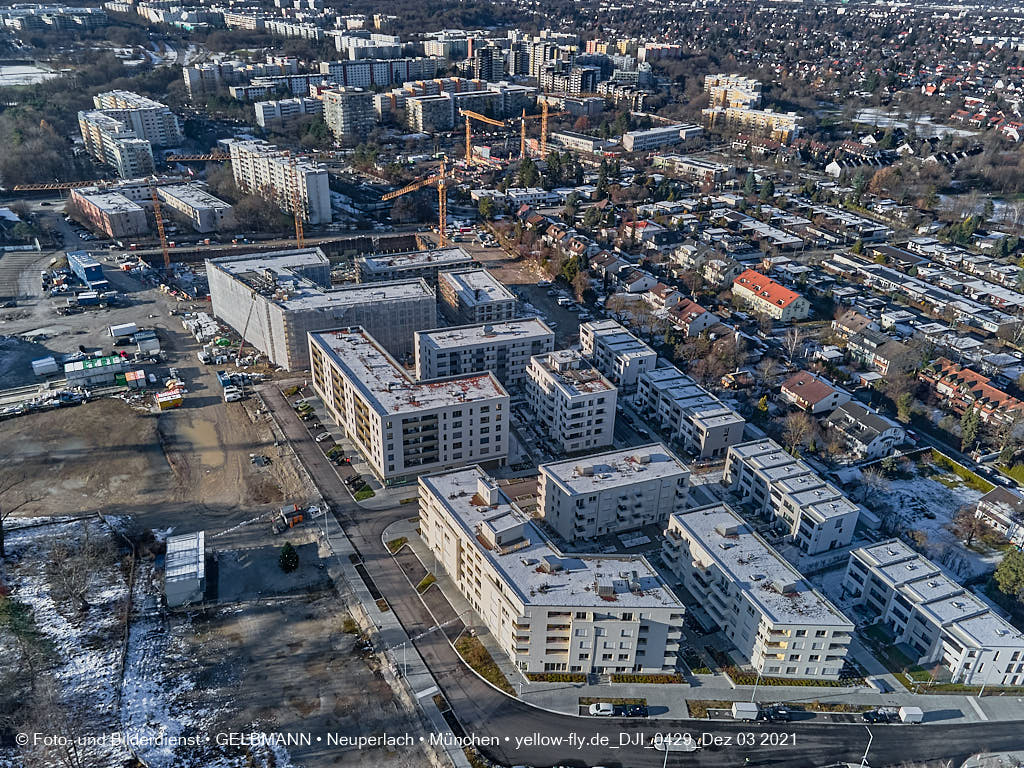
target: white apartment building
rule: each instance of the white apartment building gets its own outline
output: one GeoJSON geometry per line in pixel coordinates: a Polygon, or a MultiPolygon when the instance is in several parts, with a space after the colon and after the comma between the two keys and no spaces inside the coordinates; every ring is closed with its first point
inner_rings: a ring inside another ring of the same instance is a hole
{"type": "Polygon", "coordinates": [[[523,673],[564,672],[601,673],[661,673],[675,670],[685,608],[644,557],[562,554],[478,466],[420,477],[420,530],[424,542],[502,648],[523,673]]]}
{"type": "Polygon", "coordinates": [[[501,322],[442,328],[415,332],[415,363],[416,375],[419,380],[491,371],[507,389],[522,387],[526,381],[526,372],[531,357],[553,351],[554,347],[554,333],[539,317],[501,322]]]}
{"type": "Polygon", "coordinates": [[[364,327],[391,354],[403,360],[411,357],[413,335],[416,331],[437,326],[436,301],[432,290],[420,279],[379,284],[331,287],[329,260],[318,247],[210,259],[206,264],[213,313],[241,334],[247,343],[265,353],[271,362],[289,370],[301,370],[309,366],[307,333],[354,324],[364,327]]]}
{"type": "Polygon", "coordinates": [[[664,526],[672,513],[684,511],[688,501],[690,470],[661,443],[647,445],[587,456],[583,458],[540,465],[539,508],[545,522],[568,542],[632,530],[653,524],[664,526]]]}
{"type": "Polygon", "coordinates": [[[476,266],[472,256],[460,247],[455,246],[386,254],[374,254],[356,257],[355,262],[358,269],[358,281],[364,283],[423,277],[431,286],[437,286],[439,271],[462,269],[476,266]]]}
{"type": "Polygon", "coordinates": [[[676,368],[672,366],[642,373],[639,378],[634,403],[639,410],[657,421],[661,429],[668,431],[672,440],[677,441],[685,451],[700,459],[724,457],[730,446],[742,442],[745,422],[741,416],[676,368]]]}
{"type": "Polygon", "coordinates": [[[119,90],[97,94],[93,98],[95,108],[122,122],[139,138],[149,142],[153,147],[177,147],[185,140],[178,117],[164,104],[132,92],[119,90]]]}
{"type": "Polygon", "coordinates": [[[438,276],[439,296],[441,309],[452,322],[468,324],[487,322],[500,322],[513,319],[517,313],[517,301],[514,295],[486,269],[479,269],[440,272],[438,276]]]}
{"type": "Polygon", "coordinates": [[[709,94],[709,103],[713,106],[726,106],[742,108],[754,108],[760,106],[762,94],[762,84],[758,80],[737,74],[718,73],[706,75],[704,82],[704,92],[709,94]]]}
{"type": "Polygon", "coordinates": [[[719,503],[672,515],[664,537],[663,560],[735,646],[741,657],[757,671],[767,676],[832,680],[839,678],[855,626],[725,504],[719,503]]]}
{"type": "Polygon", "coordinates": [[[195,184],[157,186],[157,193],[162,203],[188,222],[197,232],[208,233],[220,230],[225,217],[231,210],[232,206],[209,193],[195,184]]]}
{"type": "Polygon", "coordinates": [[[1024,634],[989,609],[988,605],[949,577],[937,566],[901,541],[894,539],[852,551],[843,583],[844,594],[853,596],[857,605],[874,616],[896,636],[894,641],[910,647],[921,665],[941,664],[949,670],[952,682],[978,686],[1024,685],[1024,634]]]}
{"type": "Polygon", "coordinates": [[[753,506],[755,512],[773,520],[802,551],[812,555],[850,545],[860,512],[860,507],[812,470],[810,466],[792,456],[770,438],[730,446],[722,482],[753,506]]]}
{"type": "Polygon", "coordinates": [[[1024,548],[1024,499],[1008,489],[1000,486],[996,486],[978,500],[975,513],[985,524],[1002,534],[1009,542],[1019,548],[1024,548]]]}
{"type": "Polygon", "coordinates": [[[322,92],[324,120],[334,136],[338,140],[356,141],[365,139],[374,126],[375,120],[372,93],[361,88],[340,86],[322,92]]]}
{"type": "Polygon", "coordinates": [[[226,142],[231,156],[231,164],[235,182],[242,192],[262,195],[276,204],[284,211],[293,214],[297,205],[303,219],[312,224],[326,224],[332,221],[331,202],[327,171],[324,166],[307,160],[290,158],[275,146],[261,140],[231,140],[226,142]]]}
{"type": "Polygon", "coordinates": [[[319,99],[302,97],[288,99],[261,101],[254,104],[255,117],[258,125],[264,128],[284,126],[305,115],[319,115],[324,113],[324,102],[319,99]]]}
{"type": "Polygon", "coordinates": [[[582,354],[595,365],[597,369],[622,391],[631,391],[636,389],[639,377],[642,373],[653,371],[657,364],[657,353],[614,320],[597,320],[580,324],[579,335],[582,354]]]}
{"type": "Polygon", "coordinates": [[[547,432],[549,438],[562,451],[568,453],[611,445],[613,438],[617,389],[577,352],[570,350],[559,350],[531,358],[527,371],[527,400],[532,411],[547,432]]]}
{"type": "Polygon", "coordinates": [[[621,139],[623,147],[627,152],[643,152],[680,144],[692,145],[703,136],[703,127],[691,124],[674,124],[642,130],[632,131],[623,134],[621,139]]]}
{"type": "Polygon", "coordinates": [[[94,159],[113,168],[121,178],[128,179],[152,175],[155,169],[152,147],[149,141],[139,138],[135,133],[124,121],[101,110],[79,111],[79,125],[85,148],[94,159]]]}
{"type": "Polygon", "coordinates": [[[312,384],[333,419],[359,449],[379,479],[387,485],[408,482],[425,473],[461,467],[482,462],[502,461],[507,457],[509,396],[491,372],[418,382],[411,379],[401,366],[360,327],[308,333],[312,384]]]}

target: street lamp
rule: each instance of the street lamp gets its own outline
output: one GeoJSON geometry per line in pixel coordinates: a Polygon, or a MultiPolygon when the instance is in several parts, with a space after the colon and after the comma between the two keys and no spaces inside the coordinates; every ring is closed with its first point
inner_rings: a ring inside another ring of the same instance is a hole
{"type": "Polygon", "coordinates": [[[757,677],[755,681],[755,685],[752,692],[750,701],[753,703],[755,698],[758,685],[760,680],[762,676],[762,670],[759,668],[757,677]]]}

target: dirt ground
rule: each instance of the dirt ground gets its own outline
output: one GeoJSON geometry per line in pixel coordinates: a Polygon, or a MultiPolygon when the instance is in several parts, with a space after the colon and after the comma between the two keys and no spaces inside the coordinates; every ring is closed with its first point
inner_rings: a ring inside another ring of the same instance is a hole
{"type": "Polygon", "coordinates": [[[310,733],[312,745],[288,747],[293,763],[308,768],[327,768],[331,766],[387,766],[391,768],[422,768],[430,763],[419,747],[390,750],[381,748],[347,749],[325,745],[328,732],[342,735],[405,734],[410,728],[408,716],[400,710],[374,659],[360,656],[356,635],[345,632],[345,616],[337,612],[338,599],[332,592],[246,605],[244,613],[227,608],[172,627],[172,633],[186,645],[189,661],[198,671],[195,691],[190,694],[198,708],[231,711],[211,724],[214,731],[310,733]]]}

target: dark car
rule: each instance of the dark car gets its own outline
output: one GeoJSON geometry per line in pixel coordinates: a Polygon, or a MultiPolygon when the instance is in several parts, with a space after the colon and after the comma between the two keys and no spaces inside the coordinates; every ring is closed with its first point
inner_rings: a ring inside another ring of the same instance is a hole
{"type": "Polygon", "coordinates": [[[862,716],[864,720],[870,723],[881,724],[895,722],[898,718],[898,714],[884,709],[877,709],[864,712],[862,716]]]}
{"type": "Polygon", "coordinates": [[[792,719],[792,713],[787,707],[780,705],[773,705],[762,709],[761,712],[763,718],[769,721],[776,722],[790,722],[792,719]]]}
{"type": "Polygon", "coordinates": [[[624,712],[625,716],[630,717],[648,717],[649,714],[647,705],[631,704],[626,706],[624,712]]]}

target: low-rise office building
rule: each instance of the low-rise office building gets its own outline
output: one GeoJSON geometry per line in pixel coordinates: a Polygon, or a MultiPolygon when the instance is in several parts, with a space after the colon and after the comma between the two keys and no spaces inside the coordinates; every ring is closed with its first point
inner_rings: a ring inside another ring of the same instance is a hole
{"type": "Polygon", "coordinates": [[[146,210],[140,205],[115,189],[106,189],[99,187],[80,187],[71,190],[68,203],[69,213],[74,213],[96,230],[101,231],[110,237],[115,238],[146,234],[150,229],[146,210]]]}
{"type": "Polygon", "coordinates": [[[568,453],[611,445],[613,438],[617,389],[577,352],[570,350],[558,350],[549,353],[532,357],[527,370],[527,400],[535,416],[547,432],[549,438],[562,451],[568,453]]]}
{"type": "Polygon", "coordinates": [[[835,487],[825,481],[806,464],[785,451],[772,439],[764,439],[730,446],[722,481],[754,507],[755,512],[765,516],[784,528],[787,536],[804,552],[812,555],[850,545],[861,509],[835,487]]]}
{"type": "Polygon", "coordinates": [[[509,396],[492,373],[414,382],[400,365],[361,327],[308,333],[312,385],[334,421],[358,447],[377,476],[386,484],[405,483],[424,473],[480,463],[505,460],[508,449],[509,396]]]}
{"type": "Polygon", "coordinates": [[[307,332],[336,328],[345,323],[359,323],[390,353],[400,359],[411,357],[413,334],[419,330],[435,327],[437,323],[436,301],[432,290],[420,279],[370,285],[331,288],[329,260],[318,247],[226,257],[206,261],[213,313],[241,334],[247,343],[266,354],[271,363],[289,370],[303,369],[309,366],[307,332]]]}
{"type": "Polygon", "coordinates": [[[843,590],[862,608],[878,618],[894,635],[894,641],[912,648],[920,665],[942,664],[949,672],[952,682],[976,686],[1021,685],[1024,681],[1024,634],[992,611],[987,604],[949,577],[937,566],[901,541],[894,539],[852,551],[843,582],[843,590]]]}
{"type": "Polygon", "coordinates": [[[724,457],[730,446],[742,442],[745,422],[741,416],[699,385],[693,379],[672,366],[642,373],[639,378],[634,402],[639,410],[657,421],[660,428],[669,432],[671,439],[678,442],[685,450],[699,459],[724,457]]]}
{"type": "Polygon", "coordinates": [[[427,379],[492,371],[505,388],[520,388],[526,383],[526,373],[531,357],[554,351],[554,333],[540,318],[527,318],[492,324],[479,324],[435,329],[415,332],[415,366],[417,379],[427,379]]]}
{"type": "Polygon", "coordinates": [[[579,335],[582,354],[593,363],[598,370],[623,391],[635,391],[640,374],[655,370],[657,362],[657,353],[618,323],[612,320],[597,320],[580,324],[579,335]]]}
{"type": "Polygon", "coordinates": [[[632,530],[651,524],[664,525],[671,513],[685,511],[688,498],[690,470],[661,443],[585,456],[579,459],[540,464],[539,509],[545,522],[565,540],[572,541],[632,530]]]}
{"type": "Polygon", "coordinates": [[[664,537],[663,558],[710,617],[735,646],[742,658],[761,674],[777,677],[837,680],[844,665],[854,625],[759,536],[729,506],[719,503],[672,515],[664,537]]]}
{"type": "Polygon", "coordinates": [[[424,542],[497,642],[522,672],[631,673],[654,673],[675,671],[685,608],[644,557],[562,554],[479,467],[420,477],[420,530],[424,542]]]}
{"type": "Polygon", "coordinates": [[[514,295],[485,269],[479,269],[439,272],[438,279],[440,307],[448,319],[453,322],[467,324],[487,322],[498,322],[510,320],[517,315],[517,301],[514,295]]]}
{"type": "Polygon", "coordinates": [[[358,281],[364,283],[416,278],[424,278],[431,286],[436,287],[438,283],[437,277],[439,272],[475,267],[472,256],[459,246],[437,248],[423,251],[413,251],[384,254],[373,254],[356,257],[355,262],[358,269],[358,281]]]}

